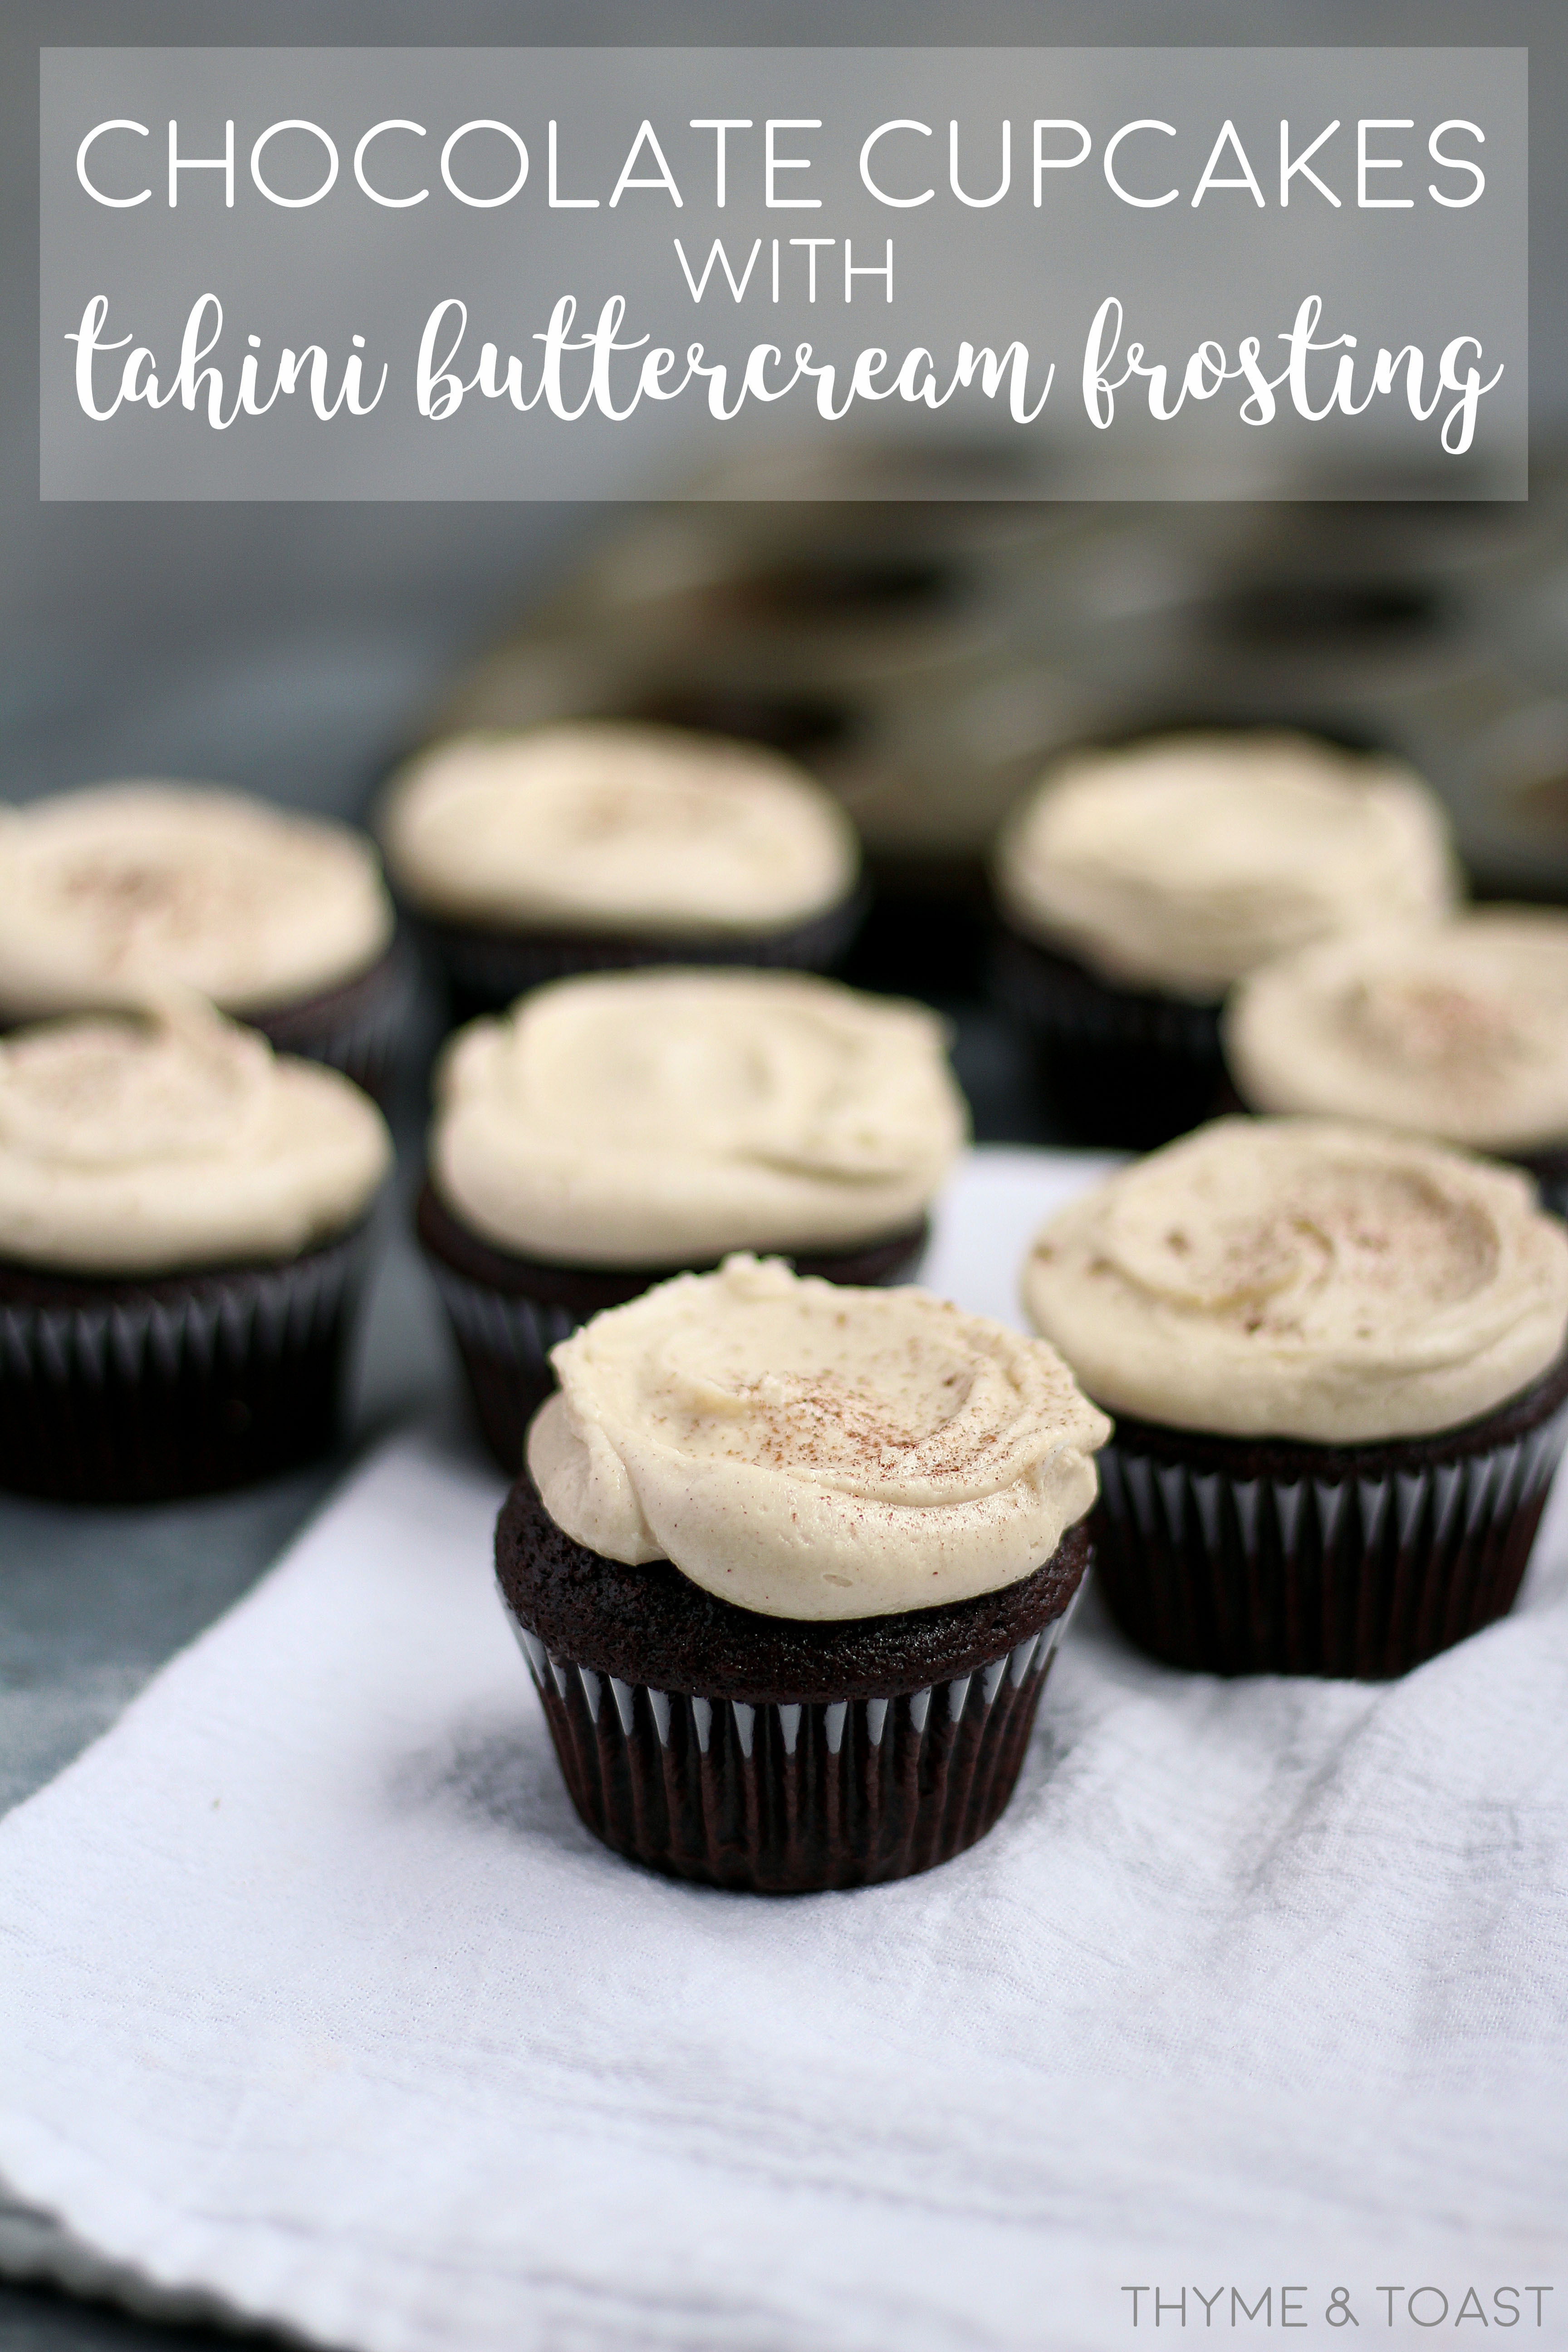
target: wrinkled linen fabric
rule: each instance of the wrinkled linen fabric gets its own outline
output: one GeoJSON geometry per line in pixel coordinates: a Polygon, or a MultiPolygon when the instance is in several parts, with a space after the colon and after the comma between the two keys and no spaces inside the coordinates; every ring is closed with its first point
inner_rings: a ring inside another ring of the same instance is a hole
{"type": "MultiPolygon", "coordinates": [[[[251,1595],[161,1675],[100,1743],[0,1827],[0,2267],[111,2293],[155,2310],[219,2311],[363,2352],[944,2352],[1137,2346],[1128,2287],[1220,2296],[1214,2325],[1231,2342],[1279,2332],[1283,2285],[1305,2345],[1447,2337],[1466,2287],[1555,2285],[1510,2341],[1547,2342],[1568,2320],[1568,1519],[1558,1498],[1515,1616],[1392,1685],[1214,1680],[1144,1663],[1086,1605],[1062,1647],[1016,1799],[988,1839],[930,1876],[864,1892],[773,1901],[686,1888],[603,1853],[573,1816],[529,1681],[492,1591],[489,1540],[500,1485],[417,1433],[376,1454],[251,1595]],[[1403,2296],[1429,2283],[1450,2298],[1446,2326],[1411,2326],[1403,2296]],[[1228,2290],[1271,2294],[1269,2324],[1236,2320],[1228,2290]],[[1342,2287],[1358,2328],[1324,2316],[1342,2287]],[[1378,2285],[1402,2285],[1391,2329],[1378,2285]]],[[[975,1311],[1008,1314],[1027,1236],[1100,1162],[1000,1150],[975,1154],[949,1194],[925,1279],[975,1311]]]]}

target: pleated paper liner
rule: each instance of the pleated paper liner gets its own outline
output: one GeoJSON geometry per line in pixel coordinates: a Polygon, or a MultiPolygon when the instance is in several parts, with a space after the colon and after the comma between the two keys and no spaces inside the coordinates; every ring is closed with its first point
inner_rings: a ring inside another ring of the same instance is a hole
{"type": "Polygon", "coordinates": [[[1047,1628],[971,1676],[886,1698],[762,1705],[657,1691],[549,1656],[541,1639],[512,1621],[540,1695],[570,1794],[584,1824],[606,1845],[628,1858],[678,1877],[740,1891],[786,1893],[858,1886],[913,1875],[963,1853],[995,1824],[1016,1785],[1049,1666],[1074,1604],[1047,1628]]]}
{"type": "Polygon", "coordinates": [[[1201,1124],[1225,1108],[1226,1080],[1219,1040],[1219,1006],[1117,988],[1076,961],[1002,925],[994,944],[991,971],[994,1000],[1030,1034],[1049,1105],[1061,1121],[1082,1142],[1150,1150],[1201,1124]]]}
{"type": "MultiPolygon", "coordinates": [[[[510,1476],[519,1470],[527,1424],[554,1385],[549,1350],[595,1314],[628,1301],[683,1268],[610,1269],[553,1265],[501,1251],[475,1235],[447,1211],[426,1181],[416,1210],[416,1234],[448,1317],[480,1428],[498,1463],[510,1476]]],[[[796,1271],[851,1286],[882,1286],[912,1277],[930,1239],[928,1220],[914,1228],[841,1253],[793,1255],[796,1271]]]]}
{"type": "Polygon", "coordinates": [[[554,1528],[526,1477],[514,1486],[497,1528],[500,1592],[536,1685],[572,1801],[587,1828],[617,1853],[679,1878],[744,1891],[787,1893],[868,1885],[922,1872],[966,1849],[995,1824],[1016,1785],[1047,1673],[1083,1584],[1090,1553],[1085,1527],[1071,1528],[1042,1570],[1001,1592],[884,1618],[822,1623],[764,1618],[711,1596],[664,1563],[630,1570],[578,1547],[554,1528]]]}
{"type": "Polygon", "coordinates": [[[229,1489],[321,1456],[339,1437],[342,1361],[352,1309],[368,1259],[368,1227],[362,1223],[346,1236],[281,1265],[232,1267],[141,1281],[79,1278],[0,1263],[0,1487],[69,1502],[123,1503],[162,1500],[229,1489]]]}
{"type": "Polygon", "coordinates": [[[1140,1648],[1173,1665],[1226,1675],[1265,1673],[1380,1679],[1399,1675],[1506,1614],[1516,1598],[1568,1434],[1568,1360],[1493,1414],[1436,1437],[1342,1447],[1203,1435],[1119,1417],[1114,1440],[1099,1456],[1102,1494],[1093,1521],[1099,1584],[1119,1625],[1140,1648]]]}
{"type": "Polygon", "coordinates": [[[870,895],[864,887],[833,908],[800,924],[780,929],[714,938],[671,938],[500,929],[424,917],[419,923],[449,982],[454,1021],[504,1008],[527,991],[554,980],[583,973],[659,967],[771,968],[828,971],[845,956],[867,913],[870,895]]]}
{"type": "Polygon", "coordinates": [[[401,1042],[416,1000],[416,967],[412,943],[401,930],[385,953],[368,971],[333,989],[298,1003],[239,1015],[268,1036],[276,1051],[313,1060],[340,1070],[384,1105],[401,1042]]]}

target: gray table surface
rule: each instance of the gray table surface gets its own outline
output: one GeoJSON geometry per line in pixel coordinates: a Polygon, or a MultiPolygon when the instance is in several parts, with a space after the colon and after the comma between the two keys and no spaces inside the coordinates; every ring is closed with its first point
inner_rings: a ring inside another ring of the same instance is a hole
{"type": "MultiPolygon", "coordinates": [[[[415,1047],[393,1110],[401,1163],[396,1196],[384,1209],[378,1261],[356,1342],[346,1445],[337,1458],[236,1496],[138,1510],[91,1510],[0,1496],[0,1812],[26,1800],[107,1729],[158,1668],[244,1595],[377,1433],[418,1414],[460,1412],[458,1374],[434,1296],[409,1238],[409,1202],[418,1170],[426,1056],[415,1047]]],[[[235,2338],[204,2327],[153,2325],[42,2288],[0,2286],[0,2345],[7,2352],[126,2352],[159,2345],[184,2352],[214,2352],[235,2338]]],[[[1002,1021],[972,1003],[947,1006],[955,1028],[954,1057],[982,1140],[1048,1141],[1052,1129],[1034,1097],[1020,1045],[1002,1021]]]]}

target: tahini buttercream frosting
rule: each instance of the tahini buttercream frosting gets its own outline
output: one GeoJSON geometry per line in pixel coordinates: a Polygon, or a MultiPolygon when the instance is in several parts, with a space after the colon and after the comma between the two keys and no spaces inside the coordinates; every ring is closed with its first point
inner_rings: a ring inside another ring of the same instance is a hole
{"type": "Polygon", "coordinates": [[[0,1038],[0,1258],[70,1273],[133,1276],[293,1255],[352,1226],[367,1207],[392,1163],[391,1139],[378,1110],[351,1082],[328,1067],[275,1055],[267,1041],[191,1002],[129,1016],[51,1022],[0,1038]]]}
{"type": "Polygon", "coordinates": [[[942,1023],[924,1007],[874,998],[814,977],[766,972],[656,971],[570,979],[530,993],[505,1017],[475,1022],[452,1043],[438,1070],[431,1155],[435,1188],[450,1209],[487,1239],[520,1254],[562,1263],[607,1266],[710,1263],[733,1248],[819,1249],[883,1239],[919,1223],[967,1135],[967,1112],[948,1065],[942,1023]]]}
{"type": "Polygon", "coordinates": [[[1410,1138],[1331,1121],[1307,1119],[1219,1121],[1120,1171],[1054,1217],[1037,1237],[1025,1264],[1021,1287],[1030,1319],[1061,1351],[1088,1391],[1109,1410],[1166,1424],[1232,1434],[1353,1444],[1438,1432],[1477,1418],[1529,1385],[1559,1357],[1568,1328],[1568,1229],[1538,1209],[1533,1184],[1522,1174],[1410,1138]]]}
{"type": "Polygon", "coordinates": [[[439,744],[412,762],[392,784],[380,824],[389,866],[401,890],[426,911],[464,920],[572,931],[612,931],[655,937],[721,937],[787,927],[827,910],[851,893],[858,873],[858,844],[843,809],[819,783],[784,757],[762,748],[663,728],[586,721],[519,734],[466,734],[439,744]]]}
{"type": "Polygon", "coordinates": [[[1454,899],[1455,870],[1446,822],[1435,798],[1412,771],[1299,736],[1244,733],[1168,737],[1121,750],[1077,754],[1056,767],[1003,833],[995,866],[997,892],[1011,919],[1029,935],[1078,957],[1116,983],[1209,1002],[1262,961],[1321,937],[1373,921],[1440,914],[1454,899]]]}
{"type": "Polygon", "coordinates": [[[1225,1053],[1240,1092],[1262,1110],[1363,1118],[1499,1153],[1524,1152],[1568,1143],[1568,917],[1555,910],[1488,907],[1437,926],[1401,928],[1324,943],[1263,968],[1241,985],[1226,1008],[1225,1053]]]}
{"type": "Polygon", "coordinates": [[[186,987],[235,1013],[268,1009],[333,987],[370,968],[392,939],[394,917],[373,845],[345,826],[289,814],[240,793],[202,785],[135,782],[91,787],[0,811],[0,1017],[15,1021],[125,1003],[150,988],[186,987]]]}
{"type": "Polygon", "coordinates": [[[549,1515],[574,1540],[628,1565],[667,1559],[704,1590],[760,1614],[812,1620],[851,1619],[946,1603],[1009,1585],[1043,1565],[1097,1496],[1094,1457],[1110,1425],[1081,1395],[1054,1349],[916,1289],[856,1290],[795,1276],[780,1261],[739,1256],[708,1276],[682,1276],[595,1319],[552,1353],[562,1388],[530,1425],[527,1461],[549,1515]]]}

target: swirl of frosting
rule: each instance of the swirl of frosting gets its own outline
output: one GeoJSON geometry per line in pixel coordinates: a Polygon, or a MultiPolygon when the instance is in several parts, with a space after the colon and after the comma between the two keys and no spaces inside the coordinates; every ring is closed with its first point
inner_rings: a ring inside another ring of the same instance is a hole
{"type": "Polygon", "coordinates": [[[1363,1118],[1498,1153],[1524,1152],[1568,1141],[1568,917],[1556,910],[1486,907],[1437,926],[1401,927],[1326,942],[1267,966],[1241,984],[1227,1004],[1224,1029],[1226,1055],[1244,1097],[1261,1110],[1363,1118]]]}
{"type": "Polygon", "coordinates": [[[192,1002],[150,1006],[138,1017],[81,1018],[20,1030],[0,1042],[0,1258],[68,1273],[130,1276],[180,1271],[217,1264],[288,1258],[349,1227],[364,1213],[392,1163],[391,1139],[377,1108],[345,1077],[318,1065],[275,1056],[266,1040],[192,1002]]]}
{"type": "Polygon", "coordinates": [[[858,848],[851,824],[835,798],[794,762],[761,747],[653,726],[583,721],[524,733],[457,736],[416,759],[393,783],[382,816],[382,837],[396,882],[408,898],[436,915],[571,931],[612,930],[648,937],[721,937],[788,926],[825,911],[847,898],[858,876],[858,848]]]}
{"type": "Polygon", "coordinates": [[[1439,914],[1454,898],[1455,869],[1446,821],[1437,803],[1413,771],[1297,736],[1248,733],[1162,738],[1121,750],[1076,754],[1052,770],[1003,833],[994,873],[1000,900],[1019,929],[1079,957],[1113,982],[1204,1002],[1218,999],[1232,982],[1274,955],[1373,920],[1439,914]]]}
{"type": "Polygon", "coordinates": [[[372,844],[345,826],[283,812],[239,793],[202,785],[136,782],[95,786],[0,811],[0,1016],[17,1021],[133,1002],[150,989],[188,987],[233,1013],[264,1010],[337,985],[370,967],[391,940],[395,920],[372,844]]]}
{"type": "Polygon", "coordinates": [[[1097,1495],[1093,1454],[1110,1433],[1051,1348],[915,1289],[857,1290],[793,1275],[780,1261],[732,1256],[716,1274],[683,1276],[598,1317],[552,1351],[561,1387],[530,1425],[527,1461],[548,1513],[573,1539],[627,1565],[666,1559],[703,1589],[752,1612],[799,1620],[850,1619],[941,1605],[1012,1584],[1044,1564],[1097,1495]]]}
{"type": "Polygon", "coordinates": [[[503,1248],[562,1263],[610,1266],[711,1262],[735,1247],[795,1250],[856,1244],[897,1234],[922,1217],[967,1135],[967,1111],[946,1061],[943,1024],[923,1007],[868,997],[817,977],[767,972],[663,971],[571,979],[528,994],[504,1017],[473,1023],[450,1045],[438,1070],[430,1158],[437,1192],[471,1227],[503,1248]]]}
{"type": "Polygon", "coordinates": [[[1058,1347],[1089,1392],[1110,1410],[1175,1426],[1234,1434],[1352,1444],[1440,1432],[1482,1415],[1543,1373],[1561,1353],[1568,1323],[1568,1228],[1541,1212],[1527,1177],[1427,1142],[1331,1120],[1220,1120],[1120,1171],[1048,1222],[1026,1257],[1021,1287],[1030,1320],[1058,1347]]]}

